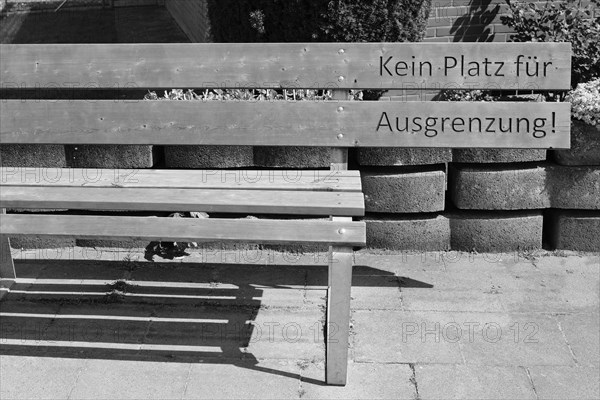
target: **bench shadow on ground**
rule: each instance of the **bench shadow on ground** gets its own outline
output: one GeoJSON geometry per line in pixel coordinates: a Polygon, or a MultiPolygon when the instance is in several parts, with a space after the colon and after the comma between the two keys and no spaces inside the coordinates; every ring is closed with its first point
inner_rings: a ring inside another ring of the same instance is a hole
{"type": "MultiPolygon", "coordinates": [[[[327,266],[311,265],[272,265],[126,262],[79,260],[15,260],[18,279],[7,296],[0,301],[0,355],[189,363],[230,364],[243,368],[299,379],[298,374],[262,366],[251,351],[258,348],[262,358],[269,358],[269,352],[283,350],[288,358],[305,362],[323,361],[325,352],[324,327],[327,278],[327,266]],[[285,339],[276,334],[272,344],[264,327],[269,324],[295,324],[303,331],[299,340],[295,331],[293,340],[286,343],[285,339]],[[313,340],[315,331],[306,334],[317,321],[320,331],[320,341],[313,340]],[[260,313],[271,315],[259,321],[255,320],[260,313]],[[306,322],[306,315],[310,315],[311,321],[306,322]],[[299,315],[297,325],[294,315],[299,315]]],[[[405,287],[428,288],[432,285],[368,266],[354,266],[353,287],[405,287]]],[[[325,382],[302,377],[304,381],[320,385],[325,382]]]]}

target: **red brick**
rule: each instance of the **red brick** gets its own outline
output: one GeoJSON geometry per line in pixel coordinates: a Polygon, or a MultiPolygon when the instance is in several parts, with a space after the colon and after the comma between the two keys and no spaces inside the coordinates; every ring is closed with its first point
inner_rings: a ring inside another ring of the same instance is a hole
{"type": "Polygon", "coordinates": [[[446,37],[442,38],[437,37],[435,38],[425,38],[424,37],[423,42],[448,42],[450,41],[449,38],[446,37]]]}

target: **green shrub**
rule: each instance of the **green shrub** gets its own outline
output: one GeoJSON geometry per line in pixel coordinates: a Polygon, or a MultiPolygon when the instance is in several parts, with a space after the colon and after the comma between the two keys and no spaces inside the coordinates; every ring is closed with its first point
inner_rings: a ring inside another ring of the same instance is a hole
{"type": "Polygon", "coordinates": [[[571,91],[567,97],[567,101],[571,101],[572,115],[573,117],[594,126],[600,126],[600,78],[586,83],[580,83],[575,89],[571,91]]]}
{"type": "Polygon", "coordinates": [[[431,0],[273,0],[208,0],[208,10],[212,34],[214,42],[381,42],[418,41],[423,38],[431,5],[431,0]]]}
{"type": "Polygon", "coordinates": [[[514,29],[515,33],[510,36],[510,40],[514,42],[570,42],[572,46],[572,86],[600,77],[600,12],[594,17],[594,10],[598,10],[599,0],[594,0],[586,7],[581,6],[581,1],[576,0],[548,1],[542,6],[537,3],[528,3],[506,0],[509,7],[509,15],[501,17],[502,23],[514,29]]]}

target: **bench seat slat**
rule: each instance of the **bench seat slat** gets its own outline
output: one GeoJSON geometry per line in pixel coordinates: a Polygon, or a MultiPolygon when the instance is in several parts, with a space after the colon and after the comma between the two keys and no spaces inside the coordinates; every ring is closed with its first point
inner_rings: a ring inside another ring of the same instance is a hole
{"type": "Polygon", "coordinates": [[[115,240],[133,238],[137,240],[207,242],[213,241],[280,244],[301,243],[317,243],[333,245],[364,246],[366,242],[365,223],[360,221],[350,222],[339,222],[319,220],[207,219],[109,216],[24,215],[20,214],[7,214],[0,217],[0,226],[2,233],[10,237],[23,236],[48,236],[87,239],[98,239],[115,240]]]}
{"type": "Polygon", "coordinates": [[[2,208],[44,208],[49,209],[58,208],[92,210],[176,211],[199,211],[228,213],[318,215],[335,215],[364,216],[364,201],[362,193],[354,192],[313,192],[258,190],[181,189],[120,188],[12,186],[4,186],[0,192],[0,203],[2,208]]]}
{"type": "Polygon", "coordinates": [[[291,190],[357,192],[362,192],[360,171],[298,170],[196,170],[106,169],[1,167],[0,172],[0,186],[45,186],[62,187],[66,186],[146,188],[179,188],[264,190],[291,190]]]}

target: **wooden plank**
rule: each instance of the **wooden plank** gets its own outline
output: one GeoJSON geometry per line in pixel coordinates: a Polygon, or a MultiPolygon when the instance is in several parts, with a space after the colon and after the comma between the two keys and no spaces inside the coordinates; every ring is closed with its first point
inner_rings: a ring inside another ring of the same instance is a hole
{"type": "Polygon", "coordinates": [[[0,45],[1,87],[23,88],[72,87],[130,88],[251,87],[271,87],[375,89],[430,89],[457,88],[484,89],[570,89],[571,48],[569,43],[232,43],[222,44],[212,43],[170,44],[56,44],[0,45]]]}
{"type": "MultiPolygon", "coordinates": [[[[348,149],[343,147],[336,147],[331,149],[331,155],[330,170],[335,171],[343,171],[348,169],[348,149]]],[[[344,90],[337,89],[332,92],[332,99],[337,100],[346,100],[347,94],[348,93],[344,90]]],[[[338,112],[343,112],[343,105],[342,108],[338,108],[338,112]]]]}
{"type": "Polygon", "coordinates": [[[358,192],[329,192],[253,190],[185,189],[118,188],[15,186],[4,186],[0,192],[0,203],[4,208],[111,210],[160,211],[193,211],[258,214],[337,215],[364,216],[364,203],[363,194],[358,192]]]}
{"type": "Polygon", "coordinates": [[[246,145],[356,147],[442,147],[467,148],[568,148],[570,144],[570,103],[462,102],[381,102],[377,101],[285,102],[209,102],[187,101],[146,101],[135,103],[116,103],[112,101],[17,101],[5,101],[0,109],[0,143],[72,144],[119,144],[246,145]]]}
{"type": "MultiPolygon", "coordinates": [[[[351,289],[353,258],[353,248],[347,247],[331,246],[330,253],[328,283],[327,308],[326,367],[326,383],[332,385],[345,385],[347,377],[350,311],[351,289]]],[[[352,219],[342,217],[332,217],[333,222],[346,222],[352,219]]]]}
{"type": "Polygon", "coordinates": [[[154,241],[223,242],[269,243],[274,244],[303,243],[319,243],[333,245],[362,246],[366,245],[366,230],[364,222],[335,222],[320,220],[291,220],[213,219],[138,217],[39,215],[8,214],[0,220],[0,231],[11,237],[24,236],[49,236],[88,239],[97,239],[116,240],[129,238],[154,241]]]}
{"type": "Polygon", "coordinates": [[[161,170],[139,169],[101,169],[6,167],[0,167],[0,185],[5,186],[104,187],[194,189],[229,189],[252,190],[284,190],[358,192],[362,192],[360,171],[292,170],[161,170]]]}

